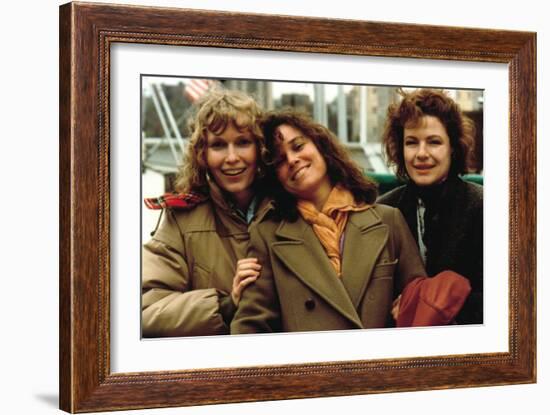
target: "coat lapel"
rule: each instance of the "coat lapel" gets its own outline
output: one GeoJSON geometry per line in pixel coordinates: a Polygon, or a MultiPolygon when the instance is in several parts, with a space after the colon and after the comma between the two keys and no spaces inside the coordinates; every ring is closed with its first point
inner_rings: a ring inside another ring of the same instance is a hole
{"type": "Polygon", "coordinates": [[[344,245],[342,271],[342,281],[355,308],[358,307],[368,285],[379,256],[386,244],[388,239],[388,227],[382,223],[380,218],[374,209],[371,208],[363,212],[351,214],[346,228],[344,245]]]}
{"type": "Polygon", "coordinates": [[[302,218],[298,218],[296,222],[290,223],[283,221],[276,232],[278,241],[271,245],[274,253],[296,277],[359,328],[363,327],[356,310],[342,282],[337,276],[326,254],[312,229],[302,218]]]}

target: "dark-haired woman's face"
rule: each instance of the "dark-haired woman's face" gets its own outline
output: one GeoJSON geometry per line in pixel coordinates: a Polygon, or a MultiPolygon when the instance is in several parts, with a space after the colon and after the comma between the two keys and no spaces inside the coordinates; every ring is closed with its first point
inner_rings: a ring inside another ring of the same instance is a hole
{"type": "Polygon", "coordinates": [[[420,118],[419,122],[413,126],[405,127],[403,145],[405,167],[410,178],[419,186],[430,186],[440,183],[446,179],[450,170],[452,150],[449,137],[446,131],[445,127],[437,117],[428,115],[420,118]]]}
{"type": "Polygon", "coordinates": [[[278,179],[284,188],[299,199],[309,200],[316,204],[317,201],[324,201],[330,192],[331,188],[330,180],[327,174],[327,166],[323,157],[311,139],[307,137],[299,130],[289,125],[283,124],[276,129],[282,139],[278,146],[278,157],[276,163],[276,171],[278,179]]]}

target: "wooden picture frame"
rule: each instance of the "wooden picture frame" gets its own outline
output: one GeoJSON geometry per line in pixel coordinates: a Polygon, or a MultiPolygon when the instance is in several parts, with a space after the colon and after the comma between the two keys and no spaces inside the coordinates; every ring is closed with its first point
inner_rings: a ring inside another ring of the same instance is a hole
{"type": "Polygon", "coordinates": [[[69,412],[83,412],[328,396],[524,383],[536,382],[536,38],[536,33],[327,19],[97,4],[70,3],[60,7],[60,408],[69,412]],[[110,110],[110,46],[117,42],[327,53],[336,54],[506,63],[509,67],[509,148],[510,180],[509,195],[510,217],[509,258],[509,352],[487,353],[446,356],[278,365],[257,367],[132,373],[110,373],[110,195],[109,190],[110,110]]]}

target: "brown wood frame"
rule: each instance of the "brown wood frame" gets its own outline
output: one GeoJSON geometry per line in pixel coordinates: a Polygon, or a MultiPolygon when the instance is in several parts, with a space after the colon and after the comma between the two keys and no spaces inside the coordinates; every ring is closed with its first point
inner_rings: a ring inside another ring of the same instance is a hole
{"type": "Polygon", "coordinates": [[[60,408],[70,412],[81,412],[327,396],[536,382],[536,316],[535,312],[536,224],[536,33],[312,18],[80,3],[70,3],[60,7],[60,408]],[[507,63],[509,67],[510,148],[509,331],[509,352],[416,358],[298,364],[247,368],[213,369],[136,373],[110,373],[109,298],[110,261],[109,174],[109,97],[110,45],[116,42],[294,51],[323,53],[507,63]]]}

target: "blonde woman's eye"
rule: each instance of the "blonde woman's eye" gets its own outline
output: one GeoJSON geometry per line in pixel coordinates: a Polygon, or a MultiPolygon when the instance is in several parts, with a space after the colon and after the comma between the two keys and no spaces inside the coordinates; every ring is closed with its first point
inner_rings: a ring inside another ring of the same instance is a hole
{"type": "Polygon", "coordinates": [[[246,147],[250,146],[254,144],[254,141],[250,139],[242,139],[237,142],[237,145],[241,147],[246,147]]]}
{"type": "Polygon", "coordinates": [[[214,149],[223,149],[226,145],[224,142],[220,141],[215,141],[208,144],[208,147],[214,149]]]}

